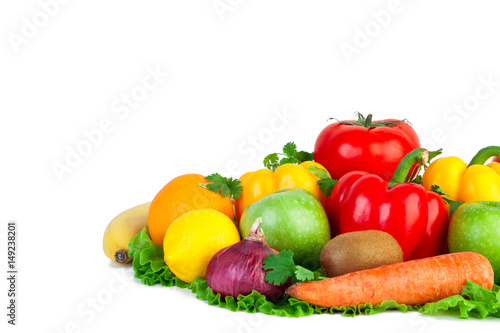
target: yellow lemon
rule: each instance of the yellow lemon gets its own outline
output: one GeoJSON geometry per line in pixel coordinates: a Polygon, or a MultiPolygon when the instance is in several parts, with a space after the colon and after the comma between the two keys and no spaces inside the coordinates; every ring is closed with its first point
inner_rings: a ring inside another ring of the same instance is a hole
{"type": "Polygon", "coordinates": [[[207,266],[212,257],[220,250],[236,243],[240,241],[240,236],[237,228],[232,220],[226,215],[218,211],[210,209],[199,209],[190,211],[182,215],[171,224],[166,233],[163,242],[165,262],[173,273],[181,280],[188,283],[192,282],[196,276],[205,279],[207,266]]]}

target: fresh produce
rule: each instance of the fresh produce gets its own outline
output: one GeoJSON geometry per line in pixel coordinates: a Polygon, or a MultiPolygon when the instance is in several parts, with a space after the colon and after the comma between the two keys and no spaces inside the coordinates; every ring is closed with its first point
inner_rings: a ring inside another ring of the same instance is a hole
{"type": "Polygon", "coordinates": [[[457,209],[452,216],[450,223],[448,234],[448,247],[450,252],[473,251],[484,255],[490,262],[493,268],[495,276],[495,283],[500,285],[500,202],[490,201],[492,202],[482,201],[471,201],[464,204],[457,209]]]}
{"type": "Polygon", "coordinates": [[[428,151],[420,147],[407,154],[400,163],[392,179],[388,184],[380,176],[358,172],[345,174],[346,179],[341,178],[335,186],[329,201],[330,223],[334,225],[334,229],[342,233],[365,230],[379,230],[387,232],[397,240],[403,251],[404,260],[408,260],[423,240],[428,248],[422,249],[421,254],[440,254],[445,240],[448,221],[448,216],[444,202],[438,196],[428,193],[422,186],[412,183],[404,183],[407,173],[416,161],[423,166],[428,161],[428,151]],[[431,208],[437,208],[438,212],[429,211],[429,203],[432,199],[431,208]]]}
{"type": "Polygon", "coordinates": [[[487,165],[483,165],[488,159],[494,156],[500,156],[500,146],[490,146],[480,150],[472,159],[468,165],[457,157],[443,157],[431,163],[424,173],[422,179],[423,184],[426,189],[430,189],[435,184],[447,194],[447,198],[457,202],[464,201],[464,202],[481,200],[484,201],[500,201],[500,163],[492,162],[487,165]]]}
{"type": "Polygon", "coordinates": [[[327,216],[330,224],[332,238],[340,234],[340,217],[343,203],[353,184],[360,178],[371,174],[365,171],[351,171],[342,176],[335,184],[328,198],[326,209],[327,216]]]}
{"type": "Polygon", "coordinates": [[[154,198],[151,204],[148,216],[148,229],[152,239],[155,243],[161,246],[168,228],[176,219],[185,213],[197,209],[214,209],[223,213],[232,220],[234,216],[234,212],[233,205],[229,196],[224,196],[220,193],[218,187],[216,193],[206,188],[208,183],[215,180],[213,176],[205,178],[204,176],[196,174],[187,174],[175,178],[163,187],[154,198]]]}
{"type": "Polygon", "coordinates": [[[371,314],[393,309],[431,314],[454,309],[460,311],[460,318],[467,318],[471,312],[477,317],[500,316],[500,287],[493,282],[500,283],[500,201],[471,201],[473,197],[490,198],[500,193],[500,147],[491,146],[479,151],[468,166],[457,158],[440,159],[426,168],[430,160],[442,151],[430,152],[422,148],[414,131],[405,121],[391,120],[375,121],[358,113],[358,121],[338,122],[323,129],[316,142],[315,154],[297,150],[294,142],[287,142],[281,152],[267,155],[264,160],[265,169],[246,173],[239,179],[226,178],[217,173],[205,177],[197,174],[182,175],[169,182],[151,202],[133,208],[115,217],[105,232],[103,246],[107,256],[118,262],[132,262],[135,277],[145,284],[187,288],[210,304],[235,311],[260,312],[273,315],[294,317],[341,311],[344,315],[371,314]],[[483,165],[492,156],[494,163],[483,165]],[[453,221],[448,230],[449,215],[453,221]],[[452,253],[438,256],[449,249],[452,253]],[[419,176],[422,166],[427,170],[419,176]]]}
{"type": "MultiPolygon", "coordinates": [[[[133,256],[133,262],[134,276],[145,285],[152,286],[158,284],[162,286],[173,286],[190,289],[196,298],[205,301],[209,304],[233,311],[241,311],[251,313],[259,312],[264,314],[285,317],[296,317],[309,316],[315,314],[332,314],[339,313],[345,316],[353,317],[361,314],[372,315],[392,309],[404,312],[411,311],[419,311],[423,314],[434,314],[445,311],[452,315],[460,314],[458,318],[467,318],[471,315],[475,318],[484,318],[488,316],[500,317],[500,294],[498,285],[491,291],[468,280],[461,295],[455,295],[436,302],[426,304],[422,307],[399,304],[394,301],[385,301],[378,305],[368,303],[358,306],[353,306],[338,308],[327,308],[314,305],[289,297],[277,304],[267,301],[263,295],[254,290],[250,295],[240,295],[236,298],[230,296],[222,298],[211,289],[203,279],[196,278],[190,283],[185,283],[172,273],[164,261],[163,248],[152,242],[145,228],[136,236],[131,239],[129,247],[129,256],[133,256]]],[[[283,272],[287,272],[281,283],[285,282],[293,275],[292,279],[297,281],[296,276],[301,277],[300,281],[307,281],[313,279],[324,279],[321,275],[298,266],[290,259],[291,251],[283,251],[276,255],[272,254],[264,260],[264,269],[268,269],[266,276],[266,281],[274,283],[268,275],[279,277],[283,272]],[[286,260],[275,260],[284,256],[286,260]]]]}
{"type": "Polygon", "coordinates": [[[393,264],[355,272],[319,281],[298,282],[287,289],[287,293],[291,296],[315,305],[327,307],[357,306],[367,303],[380,304],[384,301],[393,300],[400,304],[415,305],[437,301],[453,295],[460,295],[468,279],[477,284],[491,290],[493,286],[493,270],[488,260],[480,254],[473,252],[461,252],[448,254],[393,264]]]}
{"type": "MultiPolygon", "coordinates": [[[[401,159],[409,152],[420,147],[420,141],[415,131],[407,122],[393,119],[377,121],[372,121],[372,115],[364,116],[358,113],[358,121],[338,121],[325,127],[319,135],[316,141],[314,151],[314,160],[324,166],[329,172],[333,179],[338,179],[350,171],[362,170],[377,175],[386,181],[390,181],[401,159]]],[[[415,173],[417,169],[411,169],[410,176],[415,173]]]]}
{"type": "MultiPolygon", "coordinates": [[[[442,253],[443,245],[446,239],[449,217],[448,211],[445,203],[440,195],[433,191],[427,191],[428,215],[426,228],[418,243],[416,248],[409,257],[409,259],[418,259],[437,255],[442,253]]],[[[342,209],[342,205],[346,196],[354,183],[361,177],[368,175],[368,173],[363,171],[352,171],[340,178],[333,190],[328,202],[326,211],[330,224],[331,231],[333,236],[340,234],[340,214],[342,209]]]]}
{"type": "Polygon", "coordinates": [[[295,252],[297,263],[312,270],[319,268],[319,258],[322,247],[331,239],[328,221],[324,210],[318,199],[308,191],[301,189],[290,189],[275,192],[248,206],[242,215],[239,228],[242,237],[246,237],[253,223],[258,217],[263,217],[261,227],[265,234],[268,245],[279,251],[289,249],[295,252]]]}
{"type": "Polygon", "coordinates": [[[192,282],[195,277],[206,278],[206,270],[209,262],[216,253],[222,249],[240,241],[240,235],[232,219],[220,212],[212,209],[200,209],[190,211],[181,216],[172,223],[167,231],[163,242],[165,262],[173,273],[180,279],[185,282],[192,282]]]}
{"type": "Polygon", "coordinates": [[[124,211],[112,219],[105,230],[103,240],[103,248],[105,255],[112,260],[122,264],[128,263],[133,260],[128,255],[128,247],[130,239],[139,233],[143,229],[147,227],[147,221],[148,211],[151,203],[147,202],[124,211]]]}
{"type": "Polygon", "coordinates": [[[403,253],[397,241],[390,234],[376,230],[366,230],[364,231],[350,232],[336,236],[325,245],[321,251],[320,260],[324,274],[329,277],[333,277],[364,269],[368,269],[400,262],[403,262],[403,253]]]}
{"type": "Polygon", "coordinates": [[[410,260],[434,256],[441,254],[446,243],[447,233],[449,222],[449,214],[445,203],[440,195],[433,191],[427,191],[428,217],[426,228],[418,243],[417,247],[409,257],[410,260]]]}
{"type": "Polygon", "coordinates": [[[251,294],[254,289],[271,301],[278,301],[284,294],[285,290],[289,284],[284,284],[280,286],[276,286],[265,281],[265,272],[262,261],[272,253],[277,254],[278,252],[267,244],[264,238],[264,234],[260,226],[262,219],[258,218],[252,226],[247,236],[239,242],[223,249],[213,256],[208,265],[206,276],[207,284],[217,293],[221,294],[221,297],[232,296],[236,298],[239,295],[246,295],[251,294]]]}
{"type": "Polygon", "coordinates": [[[257,171],[246,173],[239,178],[243,187],[241,198],[235,200],[235,206],[237,221],[241,221],[241,216],[246,208],[251,204],[256,202],[266,196],[279,190],[298,188],[304,189],[310,192],[317,197],[321,204],[326,206],[327,198],[317,185],[318,177],[308,171],[308,168],[313,165],[326,171],[322,165],[312,161],[306,161],[299,165],[293,164],[284,164],[276,168],[274,172],[268,169],[261,169],[257,171]]]}

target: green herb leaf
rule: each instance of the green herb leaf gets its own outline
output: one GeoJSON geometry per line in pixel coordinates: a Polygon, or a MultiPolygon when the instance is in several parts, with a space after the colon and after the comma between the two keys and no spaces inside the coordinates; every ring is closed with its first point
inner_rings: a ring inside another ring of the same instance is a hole
{"type": "Polygon", "coordinates": [[[273,153],[271,154],[270,154],[265,157],[263,162],[265,167],[273,171],[279,166],[279,157],[277,153],[273,153]]]}
{"type": "Polygon", "coordinates": [[[307,269],[294,263],[293,258],[294,253],[290,250],[284,250],[276,255],[275,254],[271,254],[263,260],[263,268],[267,270],[265,277],[266,282],[276,285],[283,285],[291,276],[293,283],[300,281],[308,281],[322,278],[320,273],[317,271],[314,272],[307,269]]]}
{"type": "Polygon", "coordinates": [[[320,178],[317,182],[318,185],[321,191],[328,197],[330,196],[333,189],[337,182],[338,181],[331,178],[330,179],[328,172],[323,169],[319,168],[315,165],[311,165],[308,169],[309,172],[320,178]]]}
{"type": "Polygon", "coordinates": [[[330,178],[328,173],[326,170],[319,168],[315,165],[311,165],[310,167],[309,165],[308,171],[317,177],[322,179],[326,178],[330,178]]]}
{"type": "Polygon", "coordinates": [[[297,162],[297,160],[293,157],[285,157],[281,159],[279,163],[280,165],[289,164],[296,164],[297,162]]]}
{"type": "Polygon", "coordinates": [[[458,202],[445,197],[450,195],[443,190],[437,185],[431,185],[431,186],[430,190],[437,193],[438,194],[449,204],[450,210],[449,214],[451,217],[455,211],[460,206],[466,202],[462,201],[458,202]]]}
{"type": "Polygon", "coordinates": [[[241,192],[243,188],[240,184],[241,182],[237,179],[222,177],[219,173],[215,173],[206,177],[205,176],[206,180],[211,183],[203,184],[204,188],[205,187],[209,190],[215,193],[220,193],[224,198],[228,196],[232,196],[233,198],[237,199],[241,196],[241,192]]]}
{"type": "Polygon", "coordinates": [[[296,160],[300,163],[307,161],[313,161],[314,159],[314,153],[310,153],[305,151],[298,151],[294,156],[296,160]]]}
{"type": "Polygon", "coordinates": [[[297,145],[293,142],[289,142],[284,145],[281,153],[273,153],[266,156],[263,161],[265,167],[273,171],[273,173],[276,169],[278,167],[285,164],[299,164],[306,161],[312,161],[315,154],[304,151],[297,151],[297,145]]]}
{"type": "Polygon", "coordinates": [[[328,197],[332,194],[331,193],[337,182],[338,181],[330,178],[325,178],[317,181],[317,185],[318,184],[321,191],[328,197]]]}
{"type": "Polygon", "coordinates": [[[290,277],[294,276],[296,270],[296,266],[293,260],[294,251],[288,250],[284,250],[276,255],[271,253],[268,257],[263,260],[263,268],[270,271],[266,272],[265,279],[268,283],[271,283],[275,285],[281,285],[285,283],[290,277]]]}
{"type": "Polygon", "coordinates": [[[290,157],[294,157],[294,156],[297,152],[297,147],[295,143],[293,142],[289,142],[285,144],[283,148],[283,152],[286,156],[290,157]]]}
{"type": "Polygon", "coordinates": [[[444,200],[449,204],[450,208],[450,212],[449,213],[451,217],[453,214],[461,205],[465,203],[465,201],[459,201],[461,202],[454,201],[450,199],[443,197],[444,200]]]}
{"type": "Polygon", "coordinates": [[[296,269],[294,273],[297,280],[302,281],[308,281],[313,280],[315,279],[315,275],[314,272],[307,269],[301,266],[296,266],[296,269]]]}
{"type": "Polygon", "coordinates": [[[443,190],[437,185],[431,185],[430,190],[431,191],[432,191],[440,195],[441,196],[448,196],[450,195],[443,190]]]}

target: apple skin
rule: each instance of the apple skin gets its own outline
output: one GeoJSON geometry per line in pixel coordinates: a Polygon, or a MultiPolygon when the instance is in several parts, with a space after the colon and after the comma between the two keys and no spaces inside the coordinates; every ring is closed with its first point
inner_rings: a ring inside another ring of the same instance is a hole
{"type": "Polygon", "coordinates": [[[271,194],[248,206],[245,210],[240,220],[240,232],[242,237],[246,237],[252,225],[258,217],[262,217],[260,228],[264,231],[265,239],[270,246],[278,251],[289,250],[294,251],[294,263],[312,270],[320,268],[320,254],[323,247],[331,238],[329,223],[323,207],[317,198],[308,191],[301,189],[286,189],[271,194]]]}
{"type": "Polygon", "coordinates": [[[463,252],[470,251],[479,253],[485,256],[490,262],[493,268],[495,280],[495,284],[500,284],[500,202],[490,201],[471,201],[460,206],[452,215],[448,231],[448,244],[449,252],[463,252]]]}

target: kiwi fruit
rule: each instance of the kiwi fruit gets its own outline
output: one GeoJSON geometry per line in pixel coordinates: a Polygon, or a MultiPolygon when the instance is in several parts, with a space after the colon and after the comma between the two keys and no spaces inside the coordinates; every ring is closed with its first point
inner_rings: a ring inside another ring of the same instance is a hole
{"type": "Polygon", "coordinates": [[[345,233],[337,236],[330,240],[323,248],[320,255],[320,261],[324,274],[329,277],[333,277],[360,270],[373,268],[403,261],[403,253],[401,248],[397,241],[389,234],[385,232],[376,230],[368,230],[345,233]]]}

